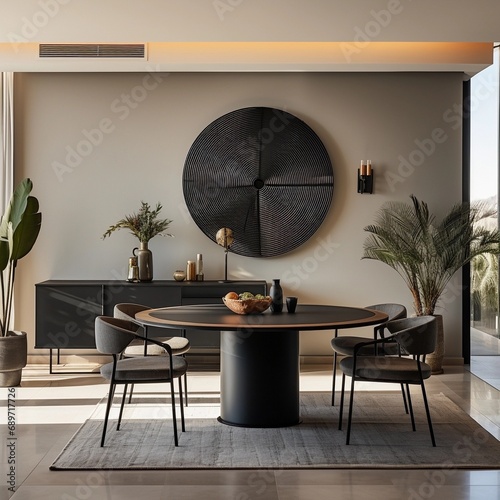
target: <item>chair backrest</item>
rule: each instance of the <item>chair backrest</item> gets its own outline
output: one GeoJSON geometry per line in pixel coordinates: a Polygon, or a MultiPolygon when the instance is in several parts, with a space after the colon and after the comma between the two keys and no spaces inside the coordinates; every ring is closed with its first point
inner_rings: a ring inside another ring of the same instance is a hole
{"type": "Polygon", "coordinates": [[[114,306],[113,315],[116,318],[132,321],[136,320],[135,319],[135,315],[139,312],[146,310],[151,308],[148,306],[139,304],[131,303],[119,303],[114,306]]]}
{"type": "Polygon", "coordinates": [[[396,335],[395,338],[405,352],[412,355],[424,355],[432,353],[435,349],[437,336],[437,324],[435,316],[417,316],[408,318],[396,320],[386,323],[386,327],[391,333],[396,335]]]}
{"type": "Polygon", "coordinates": [[[389,316],[387,321],[392,321],[397,319],[406,318],[407,316],[407,310],[405,306],[400,304],[392,303],[385,303],[381,304],[377,304],[364,307],[371,309],[377,310],[385,313],[389,316]]]}
{"type": "Polygon", "coordinates": [[[95,337],[96,347],[98,351],[104,354],[119,354],[137,337],[133,334],[137,332],[140,326],[130,321],[106,316],[98,316],[95,320],[95,337]]]}

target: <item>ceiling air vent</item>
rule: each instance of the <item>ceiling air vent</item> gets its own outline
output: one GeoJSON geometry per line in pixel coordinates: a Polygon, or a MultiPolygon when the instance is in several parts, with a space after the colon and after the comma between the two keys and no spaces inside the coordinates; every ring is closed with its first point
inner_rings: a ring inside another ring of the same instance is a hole
{"type": "Polygon", "coordinates": [[[145,44],[39,44],[39,58],[46,58],[55,57],[60,58],[145,58],[145,44]]]}

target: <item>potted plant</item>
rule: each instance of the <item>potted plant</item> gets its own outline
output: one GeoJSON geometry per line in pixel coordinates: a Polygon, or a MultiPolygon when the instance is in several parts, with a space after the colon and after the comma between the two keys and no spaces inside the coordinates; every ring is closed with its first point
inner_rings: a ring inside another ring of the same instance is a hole
{"type": "Polygon", "coordinates": [[[162,206],[159,202],[153,211],[148,203],[141,201],[141,207],[137,214],[133,213],[120,220],[115,224],[109,227],[102,237],[104,239],[109,236],[115,231],[121,229],[128,229],[139,241],[140,245],[139,249],[134,248],[133,253],[138,250],[139,281],[152,281],[153,277],[153,265],[152,254],[148,247],[149,240],[158,235],[171,237],[172,235],[164,232],[168,227],[172,221],[168,219],[158,219],[162,206]]]}
{"type": "Polygon", "coordinates": [[[0,325],[0,386],[5,387],[18,386],[21,380],[22,368],[27,364],[27,338],[25,332],[18,332],[11,330],[15,275],[18,261],[30,252],[40,232],[42,215],[39,211],[39,203],[37,199],[30,195],[33,185],[31,179],[25,179],[16,187],[9,204],[0,222],[0,272],[1,300],[0,325]]]}
{"type": "Polygon", "coordinates": [[[436,315],[435,310],[439,300],[446,287],[456,272],[477,256],[500,253],[500,232],[496,229],[489,229],[480,223],[493,215],[494,209],[480,203],[475,204],[461,203],[454,205],[439,223],[430,212],[427,204],[411,195],[411,203],[391,202],[385,204],[376,216],[375,223],[363,229],[371,234],[365,240],[363,258],[378,260],[392,267],[403,279],[411,292],[416,315],[435,315],[438,320],[438,337],[436,351],[427,358],[434,374],[442,372],[442,362],[444,355],[444,339],[441,315],[436,315]]]}

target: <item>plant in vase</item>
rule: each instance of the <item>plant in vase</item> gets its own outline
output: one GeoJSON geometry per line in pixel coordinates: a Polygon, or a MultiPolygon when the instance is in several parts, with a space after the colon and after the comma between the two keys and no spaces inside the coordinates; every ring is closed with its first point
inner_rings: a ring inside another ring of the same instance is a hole
{"type": "Polygon", "coordinates": [[[5,387],[16,386],[20,384],[22,371],[27,362],[27,338],[25,332],[18,332],[11,329],[13,309],[14,286],[18,261],[27,255],[33,247],[40,232],[42,216],[39,210],[39,203],[36,197],[30,196],[33,186],[31,179],[24,179],[16,188],[6,209],[0,221],[0,283],[1,291],[0,334],[0,386],[5,387]]]}
{"type": "Polygon", "coordinates": [[[159,219],[159,215],[162,207],[159,202],[153,210],[148,203],[141,201],[141,206],[138,212],[126,216],[115,224],[109,227],[102,237],[104,239],[109,236],[115,231],[121,229],[128,229],[132,235],[138,239],[140,244],[140,248],[134,248],[134,256],[137,249],[138,253],[139,281],[152,281],[153,277],[153,265],[152,254],[148,247],[149,241],[156,236],[167,236],[172,237],[173,235],[163,232],[168,228],[172,221],[168,219],[159,219]]]}
{"type": "Polygon", "coordinates": [[[375,219],[375,223],[363,229],[371,234],[365,240],[363,258],[378,260],[390,266],[401,276],[411,292],[416,315],[435,315],[438,320],[438,338],[435,352],[427,358],[434,374],[442,372],[442,363],[444,355],[444,339],[442,323],[442,316],[434,314],[439,300],[446,287],[456,272],[476,257],[489,254],[496,255],[500,254],[500,232],[496,229],[489,229],[480,223],[493,215],[493,209],[482,203],[460,203],[453,206],[439,223],[429,211],[428,205],[412,195],[410,204],[402,202],[389,202],[382,206],[375,219]]]}

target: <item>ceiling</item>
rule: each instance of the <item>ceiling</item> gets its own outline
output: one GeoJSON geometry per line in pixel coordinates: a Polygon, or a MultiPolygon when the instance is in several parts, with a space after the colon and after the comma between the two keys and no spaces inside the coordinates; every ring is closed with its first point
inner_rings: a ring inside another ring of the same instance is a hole
{"type": "Polygon", "coordinates": [[[418,0],[349,0],[215,0],[155,0],[128,2],[125,10],[123,0],[87,0],[83,2],[26,0],[22,2],[3,2],[0,20],[0,71],[318,71],[457,71],[472,75],[492,64],[492,42],[500,39],[500,2],[496,0],[418,0]],[[39,58],[39,43],[60,44],[120,44],[141,43],[145,45],[147,56],[141,59],[83,58],[39,58]]]}

